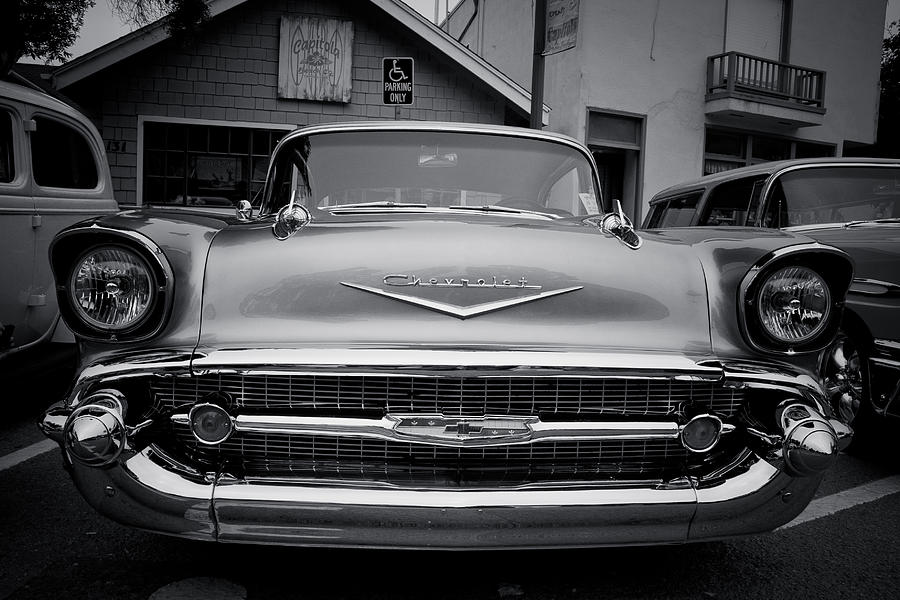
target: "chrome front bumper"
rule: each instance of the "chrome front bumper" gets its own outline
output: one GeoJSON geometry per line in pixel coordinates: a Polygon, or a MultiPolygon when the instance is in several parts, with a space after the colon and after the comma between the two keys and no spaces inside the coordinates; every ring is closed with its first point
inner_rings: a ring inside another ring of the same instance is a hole
{"type": "Polygon", "coordinates": [[[765,532],[793,519],[810,501],[822,477],[794,478],[749,452],[733,467],[734,475],[706,488],[686,482],[667,485],[637,482],[492,490],[441,490],[354,486],[307,481],[239,481],[223,478],[206,481],[198,474],[193,477],[153,446],[105,469],[73,464],[72,475],[81,493],[96,510],[120,523],[161,533],[204,540],[338,547],[466,549],[573,547],[690,542],[765,532]]]}
{"type": "MultiPolygon", "coordinates": [[[[759,443],[760,451],[745,450],[730,464],[702,478],[686,477],[666,482],[635,480],[533,483],[512,487],[430,488],[374,482],[300,478],[237,478],[224,474],[201,473],[175,460],[155,444],[134,448],[129,440],[141,425],[129,428],[110,463],[94,467],[68,456],[66,436],[73,434],[69,418],[80,409],[91,417],[89,432],[100,426],[118,432],[121,419],[110,418],[109,410],[85,411],[88,389],[97,382],[184,369],[185,363],[163,355],[159,364],[122,361],[85,369],[68,402],[48,411],[41,425],[46,434],[60,442],[79,492],[101,513],[124,524],[161,533],[204,540],[312,546],[461,549],[530,548],[676,543],[731,537],[769,531],[793,519],[811,500],[825,467],[849,440],[850,432],[828,418],[817,383],[807,375],[753,365],[692,364],[682,359],[665,366],[689,377],[711,377],[791,396],[803,404],[787,404],[780,418],[783,436],[747,430],[759,443]]],[[[193,372],[219,371],[233,367],[201,359],[191,362],[193,372]]],[[[523,365],[524,354],[509,358],[512,365],[523,365]]],[[[290,422],[290,428],[309,427],[305,422],[290,422]]],[[[529,355],[546,365],[547,356],[529,355]]],[[[398,355],[397,364],[415,364],[398,355]]],[[[395,435],[383,428],[372,435],[395,435]]],[[[483,360],[483,353],[472,353],[470,359],[483,360]]],[[[677,428],[659,435],[677,435],[677,428]]]]}

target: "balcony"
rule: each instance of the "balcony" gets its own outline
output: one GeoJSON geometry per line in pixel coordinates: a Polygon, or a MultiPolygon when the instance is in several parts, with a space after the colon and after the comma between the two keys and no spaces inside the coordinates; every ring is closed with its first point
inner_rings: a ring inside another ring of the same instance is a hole
{"type": "Polygon", "coordinates": [[[741,126],[764,126],[780,128],[793,128],[820,125],[824,119],[825,108],[824,104],[825,72],[734,52],[729,52],[709,57],[707,67],[706,115],[712,119],[729,124],[741,126]]]}

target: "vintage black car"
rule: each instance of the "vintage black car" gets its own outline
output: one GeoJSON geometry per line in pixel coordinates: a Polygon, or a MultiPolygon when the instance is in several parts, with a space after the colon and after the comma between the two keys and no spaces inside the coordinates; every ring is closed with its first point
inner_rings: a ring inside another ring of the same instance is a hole
{"type": "MultiPolygon", "coordinates": [[[[874,415],[900,416],[900,275],[900,160],[853,158],[779,161],[732,170],[668,188],[654,197],[643,227],[716,226],[728,225],[772,227],[803,234],[846,251],[856,263],[840,334],[823,358],[821,370],[832,405],[843,420],[859,431],[872,424],[874,415]]],[[[865,442],[865,433],[855,439],[865,442]]]]}
{"type": "Polygon", "coordinates": [[[160,210],[134,210],[70,227],[55,239],[51,254],[63,316],[80,340],[81,370],[67,398],[44,415],[41,428],[59,444],[79,491],[98,511],[125,524],[164,533],[207,540],[325,546],[436,548],[558,547],[687,542],[768,531],[794,518],[805,506],[852,431],[835,418],[816,374],[818,353],[833,340],[853,270],[845,252],[793,233],[756,229],[677,229],[637,234],[619,209],[602,212],[596,168],[587,148],[567,137],[529,130],[472,125],[395,122],[314,126],[286,135],[274,152],[260,208],[242,204],[234,217],[160,210]]]}

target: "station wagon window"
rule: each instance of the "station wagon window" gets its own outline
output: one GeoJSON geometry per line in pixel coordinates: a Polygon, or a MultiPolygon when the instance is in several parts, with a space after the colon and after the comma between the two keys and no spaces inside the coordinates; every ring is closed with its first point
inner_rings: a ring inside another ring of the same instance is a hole
{"type": "Polygon", "coordinates": [[[89,143],[81,133],[72,127],[53,119],[35,116],[36,130],[30,134],[33,171],[34,179],[37,184],[46,187],[77,189],[95,189],[98,183],[98,174],[93,152],[89,143]]]}
{"type": "Polygon", "coordinates": [[[770,227],[783,227],[867,221],[879,219],[900,219],[900,167],[843,167],[804,169],[785,173],[774,185],[764,224],[770,227]]]}
{"type": "Polygon", "coordinates": [[[709,195],[702,215],[698,224],[708,226],[743,226],[755,222],[759,198],[766,176],[756,176],[723,183],[714,188],[709,195]]]}
{"type": "Polygon", "coordinates": [[[696,213],[697,205],[703,192],[697,192],[665,200],[655,205],[646,225],[647,228],[680,227],[690,226],[696,213]]]}
{"type": "Polygon", "coordinates": [[[10,183],[15,177],[14,154],[12,120],[12,115],[6,111],[0,110],[0,183],[10,183]]]}

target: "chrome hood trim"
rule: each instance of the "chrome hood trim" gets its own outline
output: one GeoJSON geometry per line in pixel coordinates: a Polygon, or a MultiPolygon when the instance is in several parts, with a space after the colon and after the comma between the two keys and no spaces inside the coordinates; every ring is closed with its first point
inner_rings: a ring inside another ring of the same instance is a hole
{"type": "Polygon", "coordinates": [[[537,293],[510,299],[487,302],[471,306],[461,306],[398,293],[358,284],[346,282],[339,282],[344,286],[418,306],[462,319],[480,315],[510,307],[583,289],[583,286],[577,286],[537,293]]]}

